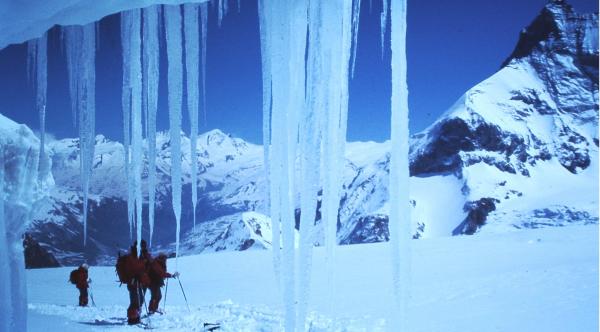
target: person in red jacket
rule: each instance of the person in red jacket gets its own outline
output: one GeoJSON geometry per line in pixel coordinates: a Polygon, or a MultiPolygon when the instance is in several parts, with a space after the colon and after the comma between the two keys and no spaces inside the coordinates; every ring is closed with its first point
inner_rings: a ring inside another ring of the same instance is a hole
{"type": "Polygon", "coordinates": [[[179,276],[178,271],[172,274],[167,271],[166,262],[167,258],[165,254],[160,253],[157,258],[151,261],[148,273],[150,280],[150,284],[151,298],[148,310],[150,314],[153,313],[158,312],[159,303],[162,298],[161,287],[164,286],[164,278],[175,278],[179,276]]]}
{"type": "Polygon", "coordinates": [[[131,324],[138,324],[140,320],[141,307],[144,302],[144,288],[147,288],[150,284],[150,280],[146,271],[146,264],[143,260],[138,259],[137,248],[137,242],[134,242],[127,257],[124,268],[129,276],[128,280],[126,282],[130,300],[130,304],[127,311],[128,323],[131,324]]]}
{"type": "Polygon", "coordinates": [[[84,264],[80,265],[78,269],[72,271],[71,276],[71,282],[75,284],[76,287],[79,291],[79,306],[88,306],[88,292],[89,282],[92,282],[88,278],[88,265],[84,263],[84,264]]]}

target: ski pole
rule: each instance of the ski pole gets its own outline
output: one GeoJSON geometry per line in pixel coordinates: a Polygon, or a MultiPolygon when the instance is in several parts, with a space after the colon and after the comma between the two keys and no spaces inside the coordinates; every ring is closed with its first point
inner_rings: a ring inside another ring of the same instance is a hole
{"type": "Polygon", "coordinates": [[[92,303],[93,306],[96,307],[98,306],[95,303],[92,290],[91,285],[91,283],[89,289],[90,296],[92,303]]]}
{"type": "Polygon", "coordinates": [[[163,312],[166,312],[166,303],[167,299],[168,291],[169,278],[167,278],[165,292],[165,298],[163,304],[163,312]]]}
{"type": "Polygon", "coordinates": [[[180,277],[176,277],[177,279],[183,294],[185,302],[186,302],[186,307],[187,305],[188,311],[190,311],[191,312],[188,301],[181,282],[179,278],[180,277]]]}

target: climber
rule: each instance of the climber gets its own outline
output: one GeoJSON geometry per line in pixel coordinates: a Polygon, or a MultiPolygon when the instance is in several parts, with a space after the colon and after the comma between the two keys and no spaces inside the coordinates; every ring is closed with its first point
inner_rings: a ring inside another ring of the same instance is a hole
{"type": "Polygon", "coordinates": [[[85,263],[81,265],[76,269],[71,271],[69,280],[72,284],[76,285],[76,287],[79,291],[79,305],[84,307],[88,305],[88,291],[89,283],[91,283],[91,279],[88,278],[88,272],[89,266],[85,263]]]}
{"type": "Polygon", "coordinates": [[[150,280],[146,271],[145,261],[138,259],[137,246],[137,241],[135,241],[131,247],[129,254],[123,256],[119,255],[116,266],[116,271],[120,282],[126,284],[129,295],[130,303],[127,312],[128,324],[136,324],[140,323],[140,318],[141,308],[144,302],[144,293],[143,289],[150,285],[150,280]]]}
{"type": "Polygon", "coordinates": [[[165,254],[161,253],[158,257],[151,262],[150,267],[148,274],[150,278],[150,286],[151,298],[149,306],[149,313],[155,313],[160,311],[158,309],[160,300],[162,299],[161,288],[164,284],[164,278],[177,278],[179,275],[178,271],[172,274],[167,272],[166,262],[167,258],[165,254]]]}

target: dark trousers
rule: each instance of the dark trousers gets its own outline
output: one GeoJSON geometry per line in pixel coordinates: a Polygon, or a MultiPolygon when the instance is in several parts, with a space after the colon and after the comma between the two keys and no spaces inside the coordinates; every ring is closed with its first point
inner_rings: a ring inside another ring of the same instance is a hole
{"type": "Polygon", "coordinates": [[[160,300],[162,299],[161,286],[157,285],[152,285],[151,287],[150,285],[151,297],[148,311],[152,313],[157,311],[158,309],[160,300]]]}
{"type": "Polygon", "coordinates": [[[129,324],[136,324],[140,322],[140,317],[141,307],[144,301],[145,290],[140,287],[137,287],[137,283],[133,285],[128,285],[127,287],[129,294],[130,304],[128,308],[127,315],[129,324]]]}
{"type": "Polygon", "coordinates": [[[87,306],[88,304],[88,289],[86,288],[78,288],[79,292],[79,306],[87,306]]]}

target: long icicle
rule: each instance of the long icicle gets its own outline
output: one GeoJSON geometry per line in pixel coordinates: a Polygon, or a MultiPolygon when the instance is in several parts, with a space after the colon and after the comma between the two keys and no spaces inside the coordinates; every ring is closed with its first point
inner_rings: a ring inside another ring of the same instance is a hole
{"type": "Polygon", "coordinates": [[[69,82],[69,88],[71,100],[71,106],[77,114],[76,118],[79,120],[80,173],[81,177],[81,186],[83,194],[83,209],[82,213],[83,233],[83,242],[85,247],[87,243],[87,221],[89,184],[93,165],[95,138],[95,64],[96,40],[95,25],[92,23],[85,26],[70,26],[64,28],[65,43],[69,82]]]}
{"type": "Polygon", "coordinates": [[[183,76],[182,69],[183,65],[182,52],[182,41],[181,30],[182,26],[180,8],[179,6],[164,6],[164,12],[166,31],[166,41],[168,68],[168,97],[169,109],[171,161],[172,204],[176,221],[176,266],[179,253],[180,222],[181,212],[181,127],[181,113],[183,94],[183,76]]]}
{"type": "Polygon", "coordinates": [[[411,231],[409,197],[409,147],[407,65],[406,53],[407,9],[407,0],[392,0],[391,9],[391,59],[392,79],[391,118],[391,154],[389,194],[390,198],[389,230],[393,280],[394,304],[391,308],[390,319],[392,325],[390,330],[401,331],[409,329],[407,310],[409,298],[411,258],[410,246],[411,236],[411,231]]]}
{"type": "Polygon", "coordinates": [[[130,156],[131,130],[131,112],[132,94],[130,84],[131,77],[130,62],[130,45],[129,45],[132,26],[127,13],[123,12],[121,15],[121,33],[123,80],[122,85],[122,94],[123,130],[124,168],[127,184],[127,216],[129,225],[130,237],[133,238],[133,232],[134,222],[133,218],[134,214],[134,202],[133,191],[130,156]]]}
{"type": "Polygon", "coordinates": [[[358,45],[358,36],[360,17],[361,4],[361,0],[354,0],[353,4],[352,15],[352,46],[351,44],[352,51],[352,55],[351,60],[352,58],[351,69],[351,77],[353,78],[354,76],[356,60],[358,45]]]}
{"type": "Polygon", "coordinates": [[[208,15],[208,2],[203,2],[205,3],[200,4],[201,26],[201,64],[202,86],[202,98],[203,108],[202,106],[203,114],[203,122],[206,127],[207,123],[206,83],[206,59],[207,37],[208,15]]]}
{"type": "Polygon", "coordinates": [[[90,180],[92,172],[95,146],[95,64],[96,40],[95,23],[90,23],[82,28],[81,72],[82,76],[80,79],[80,109],[79,118],[80,154],[83,196],[83,214],[84,236],[84,247],[87,242],[88,197],[90,180]]]}
{"type": "Polygon", "coordinates": [[[134,204],[134,220],[136,231],[136,238],[138,243],[141,243],[142,235],[142,186],[141,179],[143,155],[142,148],[142,61],[141,46],[141,9],[134,9],[123,13],[122,18],[127,21],[130,26],[127,43],[129,48],[128,54],[129,68],[130,71],[129,80],[131,95],[131,165],[130,171],[134,204]]]}
{"type": "Polygon", "coordinates": [[[159,70],[159,20],[161,5],[148,7],[143,10],[143,30],[144,36],[143,41],[143,48],[144,66],[143,70],[146,89],[144,90],[147,119],[148,168],[148,197],[149,245],[152,246],[155,216],[156,174],[156,120],[158,104],[159,70]]]}
{"type": "Polygon", "coordinates": [[[192,202],[193,228],[195,229],[196,223],[197,185],[197,174],[198,170],[197,155],[198,118],[199,104],[199,79],[198,70],[200,65],[199,24],[199,6],[196,4],[184,4],[184,11],[185,54],[186,64],[187,102],[188,113],[190,122],[190,151],[192,202]]]}
{"type": "Polygon", "coordinates": [[[260,37],[261,41],[262,92],[262,125],[263,149],[263,160],[265,176],[265,211],[271,215],[272,238],[271,242],[273,254],[273,266],[277,285],[280,286],[281,280],[280,270],[281,260],[281,255],[280,240],[281,236],[279,219],[272,216],[273,208],[271,203],[270,170],[271,131],[270,125],[271,119],[271,105],[272,101],[271,86],[270,43],[271,43],[270,32],[270,27],[267,25],[270,21],[268,7],[265,7],[265,0],[259,0],[258,4],[259,8],[260,37]]]}
{"type": "Polygon", "coordinates": [[[47,88],[47,33],[44,33],[42,37],[32,40],[27,43],[28,49],[28,76],[34,86],[36,97],[36,108],[39,114],[40,130],[40,140],[39,169],[38,177],[41,179],[47,174],[49,166],[46,162],[45,151],[45,126],[46,110],[47,88]]]}

